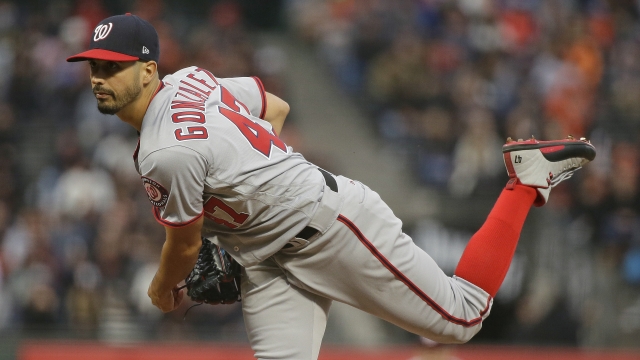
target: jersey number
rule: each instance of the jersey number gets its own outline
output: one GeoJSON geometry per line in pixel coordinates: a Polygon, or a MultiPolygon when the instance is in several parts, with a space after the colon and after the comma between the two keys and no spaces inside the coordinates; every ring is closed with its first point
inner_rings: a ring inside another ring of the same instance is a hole
{"type": "Polygon", "coordinates": [[[285,143],[280,139],[258,124],[238,113],[225,108],[220,108],[220,113],[235,124],[240,131],[249,142],[253,148],[268,158],[270,157],[272,145],[286,153],[287,149],[285,143]]]}
{"type": "Polygon", "coordinates": [[[249,214],[243,213],[239,213],[219,199],[215,197],[211,197],[204,205],[204,213],[206,217],[217,223],[228,227],[234,229],[243,224],[248,218],[249,214]]]}

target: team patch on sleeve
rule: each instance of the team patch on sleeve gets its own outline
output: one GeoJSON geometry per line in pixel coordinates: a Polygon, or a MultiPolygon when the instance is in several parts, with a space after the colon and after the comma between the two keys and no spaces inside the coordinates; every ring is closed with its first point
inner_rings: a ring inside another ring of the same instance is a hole
{"type": "Polygon", "coordinates": [[[168,191],[161,185],[155,181],[146,177],[142,177],[143,184],[148,196],[151,203],[156,207],[162,207],[167,204],[168,196],[168,191]]]}

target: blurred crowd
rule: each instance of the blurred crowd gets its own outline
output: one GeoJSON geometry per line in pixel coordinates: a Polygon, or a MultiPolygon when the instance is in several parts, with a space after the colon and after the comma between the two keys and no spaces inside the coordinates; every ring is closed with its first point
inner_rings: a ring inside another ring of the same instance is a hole
{"type": "MultiPolygon", "coordinates": [[[[87,65],[83,63],[66,63],[65,58],[87,48],[92,31],[100,20],[111,15],[131,12],[151,22],[159,33],[161,53],[159,68],[161,77],[187,66],[200,65],[220,77],[258,75],[270,92],[278,94],[282,87],[273,49],[255,48],[244,22],[247,13],[238,1],[194,1],[184,4],[150,0],[127,1],[79,0],[34,1],[0,1],[0,183],[0,333],[24,333],[30,336],[97,338],[124,342],[155,338],[185,339],[220,338],[242,341],[246,339],[239,305],[198,307],[185,314],[190,302],[166,317],[151,305],[146,294],[148,285],[155,272],[165,232],[153,219],[150,206],[132,162],[137,136],[135,131],[115,117],[99,114],[89,82],[87,65]]],[[[263,9],[271,8],[277,1],[261,3],[263,9]]]]}
{"type": "MultiPolygon", "coordinates": [[[[640,193],[640,2],[633,0],[290,0],[287,5],[291,33],[314,47],[344,90],[368,113],[380,139],[410,164],[419,183],[451,198],[470,202],[495,197],[503,186],[504,174],[500,148],[506,137],[549,139],[587,136],[598,148],[598,159],[554,190],[549,205],[531,214],[536,228],[528,232],[525,288],[506,299],[500,299],[482,334],[492,334],[491,341],[599,346],[637,346],[640,333],[640,193]],[[491,320],[505,323],[499,331],[491,332],[491,320]]],[[[126,341],[149,339],[245,339],[239,306],[200,306],[186,312],[191,302],[166,317],[153,308],[146,295],[164,238],[164,230],[156,223],[131,158],[137,142],[137,133],[114,117],[98,113],[84,64],[68,64],[64,58],[85,49],[95,24],[109,15],[131,12],[150,21],[159,32],[161,52],[159,67],[161,76],[190,65],[200,65],[220,77],[258,75],[271,93],[284,95],[282,56],[277,49],[256,47],[247,27],[277,18],[278,1],[52,0],[0,1],[0,165],[0,332],[21,330],[30,336],[58,336],[126,341]]],[[[416,243],[435,236],[434,227],[417,226],[416,243]]]]}
{"type": "MultiPolygon", "coordinates": [[[[506,138],[559,139],[569,135],[589,138],[599,150],[596,161],[554,190],[549,205],[532,215],[536,228],[531,232],[528,259],[527,285],[509,314],[516,320],[506,326],[497,337],[503,341],[604,346],[640,346],[640,183],[640,2],[633,0],[321,0],[291,1],[290,11],[297,34],[315,48],[346,93],[350,94],[371,116],[372,125],[387,146],[406,158],[421,183],[453,199],[495,198],[505,181],[500,149],[506,138]]],[[[462,227],[467,219],[459,218],[462,227]]]]}

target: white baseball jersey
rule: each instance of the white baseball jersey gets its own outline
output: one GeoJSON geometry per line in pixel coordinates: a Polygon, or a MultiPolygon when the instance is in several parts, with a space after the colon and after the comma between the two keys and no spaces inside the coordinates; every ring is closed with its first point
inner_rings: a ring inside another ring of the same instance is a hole
{"type": "Polygon", "coordinates": [[[492,299],[485,291],[461,278],[446,276],[429,256],[414,244],[410,237],[402,232],[402,223],[374,191],[354,180],[321,172],[273,134],[270,124],[260,119],[266,109],[264,90],[256,78],[218,79],[204,69],[190,67],[163,78],[163,85],[152,100],[143,121],[136,162],[158,221],[167,226],[183,226],[205,216],[203,234],[223,247],[244,266],[242,284],[242,305],[248,337],[258,359],[317,359],[330,305],[334,300],[346,303],[384,319],[412,332],[442,342],[465,342],[478,332],[491,307],[492,299]]]}
{"type": "MultiPolygon", "coordinates": [[[[204,216],[203,236],[210,238],[224,248],[241,264],[246,267],[260,262],[280,249],[311,221],[311,217],[321,205],[324,182],[316,167],[290,148],[274,134],[269,123],[260,119],[266,111],[265,93],[259,78],[217,78],[207,70],[190,66],[164,78],[143,119],[137,156],[137,167],[154,208],[156,219],[165,226],[184,226],[204,216]]],[[[338,215],[336,210],[327,219],[338,215]]],[[[330,224],[319,224],[322,229],[330,224]]]]}

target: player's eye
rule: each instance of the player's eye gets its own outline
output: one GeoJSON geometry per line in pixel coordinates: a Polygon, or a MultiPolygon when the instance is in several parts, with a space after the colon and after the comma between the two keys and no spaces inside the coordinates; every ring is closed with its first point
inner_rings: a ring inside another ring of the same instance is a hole
{"type": "Polygon", "coordinates": [[[117,63],[115,62],[108,62],[107,66],[109,70],[117,70],[119,67],[117,63]]]}

